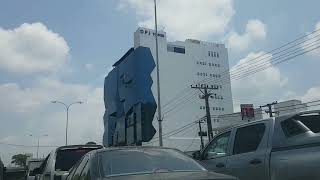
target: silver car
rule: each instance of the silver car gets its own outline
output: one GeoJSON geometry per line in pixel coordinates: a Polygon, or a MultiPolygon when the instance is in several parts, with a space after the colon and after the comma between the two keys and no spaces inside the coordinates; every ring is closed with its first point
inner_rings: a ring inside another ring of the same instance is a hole
{"type": "Polygon", "coordinates": [[[174,180],[194,180],[198,179],[215,180],[237,180],[237,178],[208,171],[201,165],[190,157],[180,151],[175,149],[155,147],[116,147],[114,148],[109,148],[93,151],[87,154],[73,167],[68,176],[64,175],[62,179],[72,180],[76,179],[97,180],[109,179],[118,180],[123,180],[127,179],[138,180],[161,179],[174,180]]]}

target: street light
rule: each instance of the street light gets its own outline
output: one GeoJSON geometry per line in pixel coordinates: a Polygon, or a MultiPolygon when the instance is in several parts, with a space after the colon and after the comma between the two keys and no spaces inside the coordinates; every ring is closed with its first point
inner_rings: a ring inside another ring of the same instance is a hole
{"type": "Polygon", "coordinates": [[[66,123],[66,136],[65,134],[66,143],[64,144],[68,145],[68,122],[69,116],[68,118],[69,114],[69,110],[72,105],[76,104],[80,104],[84,103],[82,101],[74,102],[68,105],[62,102],[58,101],[51,101],[52,103],[56,103],[64,105],[64,106],[66,109],[67,116],[66,123]]]}
{"type": "Polygon", "coordinates": [[[34,136],[31,134],[29,136],[38,138],[37,139],[37,158],[39,158],[38,153],[39,155],[39,150],[40,138],[43,137],[48,137],[48,135],[46,134],[39,136],[34,136]]]}

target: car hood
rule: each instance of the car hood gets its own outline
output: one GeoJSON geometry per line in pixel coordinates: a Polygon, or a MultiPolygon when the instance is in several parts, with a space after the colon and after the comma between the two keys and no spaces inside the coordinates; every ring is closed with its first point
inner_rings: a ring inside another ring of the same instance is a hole
{"type": "Polygon", "coordinates": [[[204,171],[202,172],[173,172],[145,174],[133,175],[127,175],[110,177],[103,179],[106,180],[128,180],[126,179],[135,180],[236,180],[238,179],[231,176],[216,173],[212,172],[204,171]]]}

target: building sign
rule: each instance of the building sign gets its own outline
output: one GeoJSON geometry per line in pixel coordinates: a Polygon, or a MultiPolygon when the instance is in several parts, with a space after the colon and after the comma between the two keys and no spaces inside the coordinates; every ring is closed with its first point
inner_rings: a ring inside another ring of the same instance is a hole
{"type": "MultiPolygon", "coordinates": [[[[150,30],[144,29],[140,29],[140,34],[144,34],[151,35],[155,36],[156,34],[156,33],[150,30]]],[[[163,37],[164,39],[165,35],[161,33],[158,33],[159,38],[160,37],[163,37]]]]}
{"type": "Polygon", "coordinates": [[[253,104],[241,104],[240,107],[241,108],[241,112],[242,120],[246,120],[249,121],[255,118],[255,114],[253,104]]]}

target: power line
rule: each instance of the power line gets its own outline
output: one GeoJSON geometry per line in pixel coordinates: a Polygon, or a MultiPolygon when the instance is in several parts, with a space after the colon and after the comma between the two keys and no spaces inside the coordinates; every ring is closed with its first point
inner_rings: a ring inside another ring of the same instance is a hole
{"type": "Polygon", "coordinates": [[[185,152],[192,146],[196,138],[197,134],[193,137],[193,139],[191,143],[184,151],[185,152]]]}

